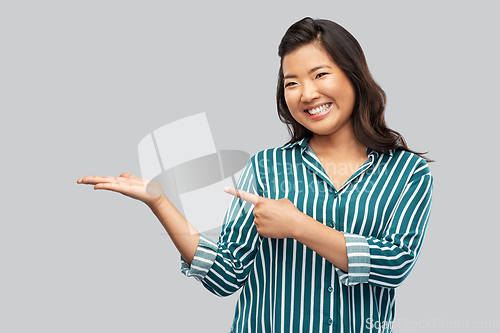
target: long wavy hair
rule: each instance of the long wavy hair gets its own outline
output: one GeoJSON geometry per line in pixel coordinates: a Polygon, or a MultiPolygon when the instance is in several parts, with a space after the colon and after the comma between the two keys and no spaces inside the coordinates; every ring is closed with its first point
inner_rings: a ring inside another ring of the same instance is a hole
{"type": "Polygon", "coordinates": [[[276,94],[278,115],[280,119],[286,126],[291,137],[288,143],[293,143],[312,134],[310,130],[301,125],[292,117],[285,100],[283,66],[283,60],[286,55],[303,46],[313,43],[319,43],[330,56],[332,60],[345,74],[353,86],[356,95],[352,115],[352,121],[355,135],[362,144],[375,151],[382,152],[393,150],[405,150],[417,154],[429,162],[433,161],[424,157],[422,153],[416,152],[409,149],[403,136],[399,133],[389,128],[386,124],[384,115],[386,103],[386,95],[382,88],[375,82],[369,70],[362,48],[354,37],[346,30],[336,23],[328,20],[314,19],[307,17],[295,23],[287,30],[280,43],[278,50],[278,54],[281,60],[276,94]]]}

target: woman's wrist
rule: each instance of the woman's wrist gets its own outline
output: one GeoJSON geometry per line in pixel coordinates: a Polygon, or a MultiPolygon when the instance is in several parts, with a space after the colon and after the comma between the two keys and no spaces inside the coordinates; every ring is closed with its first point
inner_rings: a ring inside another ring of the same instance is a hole
{"type": "Polygon", "coordinates": [[[304,230],[306,230],[308,226],[309,223],[311,222],[312,218],[305,214],[299,211],[298,212],[297,216],[293,221],[292,226],[290,231],[291,235],[291,239],[292,238],[300,242],[300,240],[304,234],[304,230]]]}
{"type": "Polygon", "coordinates": [[[155,214],[162,209],[167,205],[170,203],[171,205],[171,203],[167,197],[158,197],[157,199],[146,204],[155,214]]]}

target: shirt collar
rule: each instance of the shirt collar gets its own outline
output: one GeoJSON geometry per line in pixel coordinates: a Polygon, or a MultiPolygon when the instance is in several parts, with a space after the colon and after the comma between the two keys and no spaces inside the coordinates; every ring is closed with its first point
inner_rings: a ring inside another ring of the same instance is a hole
{"type": "Polygon", "coordinates": [[[298,141],[285,145],[282,148],[281,146],[281,150],[290,149],[298,145],[302,147],[302,150],[306,149],[308,145],[307,144],[308,140],[309,141],[310,136],[308,136],[298,141]]]}
{"type": "MultiPolygon", "coordinates": [[[[303,151],[304,150],[308,147],[307,143],[311,137],[309,136],[298,141],[285,145],[281,148],[281,150],[290,149],[296,146],[301,146],[303,151]]],[[[367,156],[374,155],[374,157],[378,157],[380,153],[369,148],[367,148],[366,152],[367,156]]],[[[388,151],[381,152],[381,153],[386,154],[392,157],[393,155],[393,149],[388,151]]]]}
{"type": "Polygon", "coordinates": [[[369,148],[367,148],[366,152],[367,156],[374,155],[376,157],[382,153],[388,155],[392,157],[393,155],[393,150],[386,151],[380,152],[375,151],[369,148]]]}

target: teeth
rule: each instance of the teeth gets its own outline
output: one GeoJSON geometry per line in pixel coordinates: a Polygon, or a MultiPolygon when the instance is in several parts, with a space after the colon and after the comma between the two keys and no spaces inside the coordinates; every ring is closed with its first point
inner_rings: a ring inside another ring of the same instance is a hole
{"type": "Polygon", "coordinates": [[[327,103],[327,104],[322,105],[316,108],[309,110],[307,110],[309,114],[314,115],[319,113],[329,108],[331,103],[327,103]]]}

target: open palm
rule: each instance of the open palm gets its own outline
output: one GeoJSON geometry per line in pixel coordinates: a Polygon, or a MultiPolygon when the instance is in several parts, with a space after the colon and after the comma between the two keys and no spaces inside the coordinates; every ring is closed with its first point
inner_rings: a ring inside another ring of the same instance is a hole
{"type": "Polygon", "coordinates": [[[119,177],[101,176],[96,176],[90,175],[77,180],[77,184],[85,184],[94,185],[94,189],[100,189],[113,191],[141,201],[151,207],[157,203],[161,198],[165,196],[160,184],[149,180],[138,177],[129,173],[121,173],[119,177]]]}

